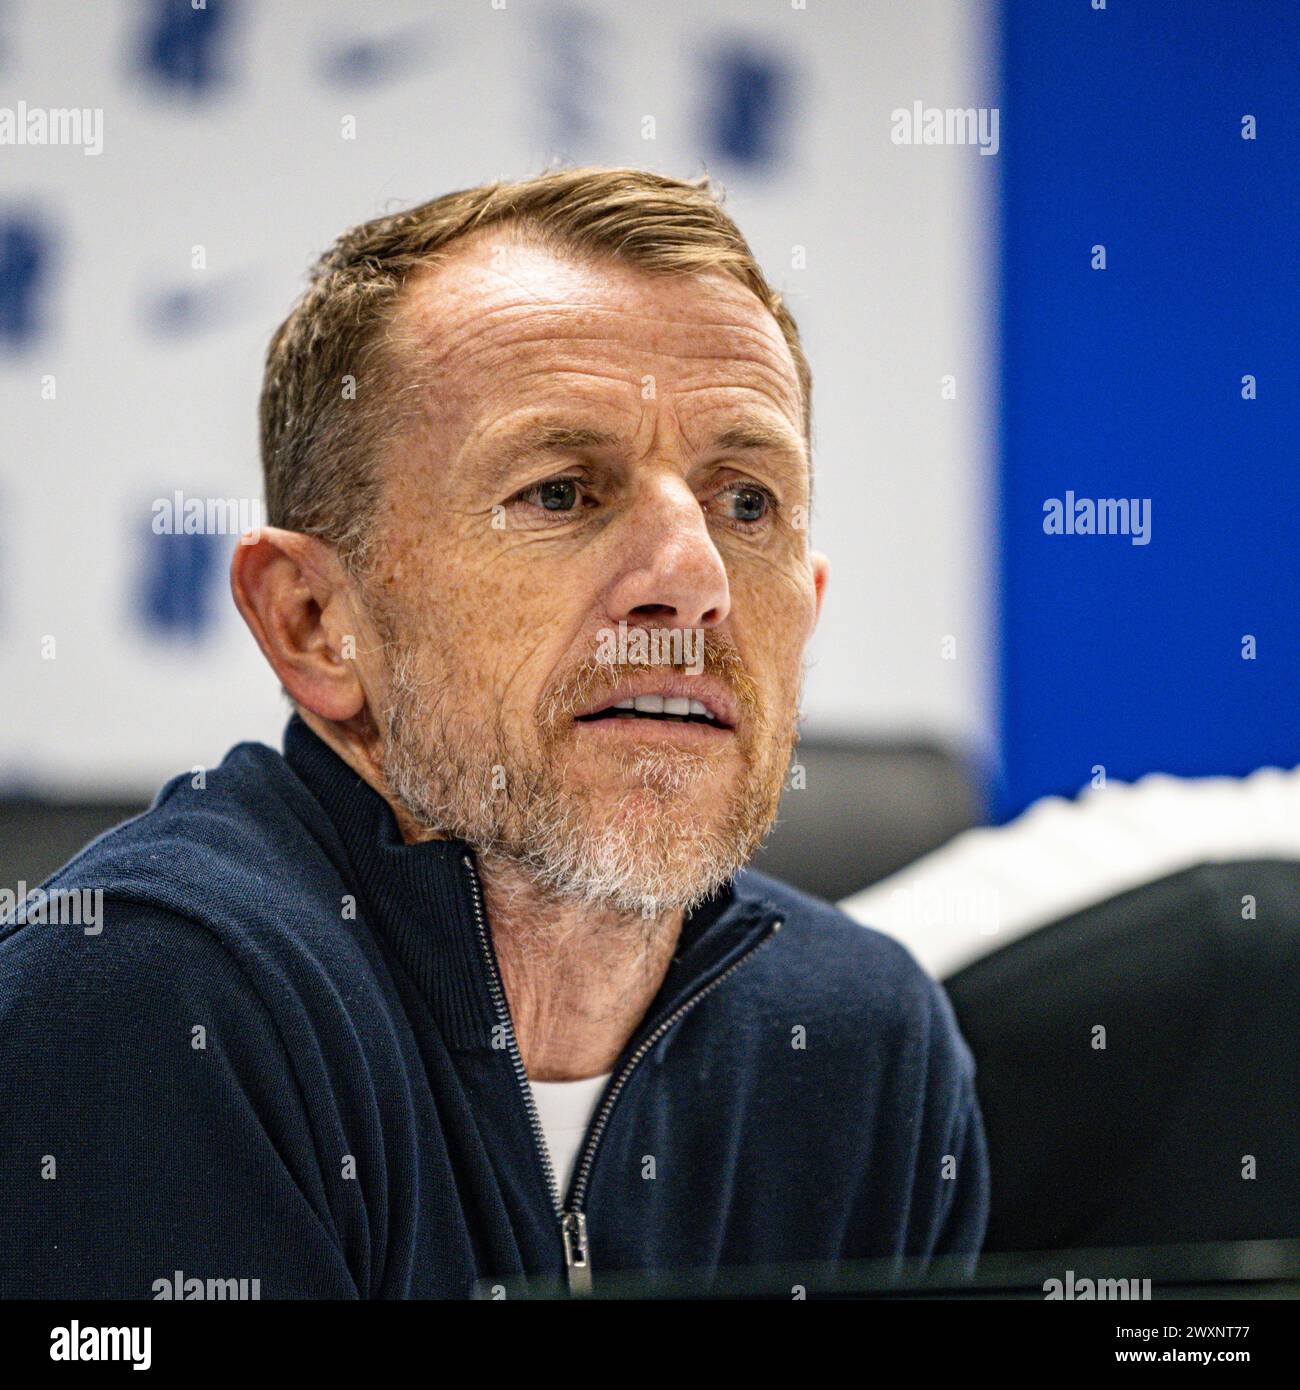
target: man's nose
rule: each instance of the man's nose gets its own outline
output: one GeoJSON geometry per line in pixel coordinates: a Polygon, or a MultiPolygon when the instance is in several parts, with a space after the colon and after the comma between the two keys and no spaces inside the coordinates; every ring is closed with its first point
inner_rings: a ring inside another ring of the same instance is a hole
{"type": "Polygon", "coordinates": [[[657,480],[626,520],[626,530],[618,542],[625,560],[606,600],[610,621],[644,625],[654,623],[681,628],[713,628],[724,622],[731,608],[727,574],[698,498],[680,477],[657,480]]]}

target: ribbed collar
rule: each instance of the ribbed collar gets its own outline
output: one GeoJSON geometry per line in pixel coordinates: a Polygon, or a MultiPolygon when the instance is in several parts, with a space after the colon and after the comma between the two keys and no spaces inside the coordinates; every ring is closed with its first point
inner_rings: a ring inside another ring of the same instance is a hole
{"type": "Polygon", "coordinates": [[[478,931],[472,849],[461,840],[433,840],[407,845],[390,806],[295,714],[288,723],[284,740],[284,758],[319,803],[337,831],[348,856],[347,881],[354,883],[368,923],[385,939],[435,1013],[449,1047],[465,1050],[491,1046],[492,1029],[498,1020],[490,991],[483,944],[478,931]]]}
{"type": "MultiPolygon", "coordinates": [[[[424,996],[439,1023],[448,1046],[462,1051],[490,1047],[498,1019],[489,981],[495,959],[472,846],[461,840],[435,840],[406,844],[390,806],[295,714],[289,721],[284,738],[284,758],[326,813],[346,851],[345,880],[354,884],[368,923],[385,939],[424,996]]],[[[749,945],[760,919],[774,912],[772,903],[742,892],[732,883],[685,920],[672,966],[645,1017],[645,1026],[672,1009],[749,945]]]]}

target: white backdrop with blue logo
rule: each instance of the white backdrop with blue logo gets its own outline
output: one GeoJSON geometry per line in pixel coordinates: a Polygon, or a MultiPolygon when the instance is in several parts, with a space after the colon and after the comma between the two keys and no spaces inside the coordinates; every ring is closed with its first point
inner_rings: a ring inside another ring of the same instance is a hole
{"type": "Polygon", "coordinates": [[[991,740],[989,621],[994,165],[971,147],[900,146],[891,140],[892,111],[990,105],[991,8],[968,0],[747,0],[557,3],[541,0],[210,0],[197,10],[188,0],[8,0],[0,5],[0,109],[102,112],[102,146],[0,144],[0,515],[0,640],[7,658],[0,712],[0,782],[7,791],[142,797],[175,771],[213,764],[238,739],[278,740],[286,711],[276,684],[228,599],[229,534],[155,535],[156,505],[175,496],[255,500],[260,490],[255,421],[264,347],[318,253],[348,224],[485,179],[533,173],[552,161],[638,164],[685,176],[707,169],[728,191],[728,205],[800,322],[815,373],[816,545],[832,557],[832,584],[806,687],[809,728],[866,735],[926,735],[979,754],[991,740]]]}

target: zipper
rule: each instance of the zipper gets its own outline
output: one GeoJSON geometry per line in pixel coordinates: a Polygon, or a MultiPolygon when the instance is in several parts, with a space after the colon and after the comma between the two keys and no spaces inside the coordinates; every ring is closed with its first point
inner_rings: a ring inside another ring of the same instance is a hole
{"type": "Polygon", "coordinates": [[[571,1209],[580,1213],[584,1202],[596,1150],[614,1104],[635,1067],[666,1033],[704,998],[718,988],[747,961],[773,938],[783,925],[782,919],[773,921],[765,935],[750,947],[724,971],[698,990],[660,1022],[643,1040],[628,1059],[606,1096],[591,1127],[580,1156],[572,1189],[571,1209]]]}
{"type": "MultiPolygon", "coordinates": [[[[537,1152],[542,1164],[553,1207],[558,1219],[563,1223],[564,1211],[544,1134],[513,1027],[503,986],[489,935],[477,876],[471,856],[465,855],[462,860],[468,870],[472,891],[477,930],[487,967],[489,988],[498,1019],[505,1029],[510,1060],[525,1102],[537,1152]]],[[[569,1259],[566,1236],[566,1265],[569,1259]]],[[[585,1248],[585,1229],[582,1241],[585,1248]]]]}
{"type": "Polygon", "coordinates": [[[579,1155],[567,1211],[559,1193],[552,1162],[514,1029],[483,911],[481,891],[471,855],[462,859],[469,873],[478,933],[488,971],[489,987],[499,1020],[505,1028],[510,1059],[521,1091],[552,1204],[559,1222],[569,1293],[581,1296],[592,1293],[592,1273],[584,1203],[596,1152],[614,1106],[635,1067],[676,1023],[723,983],[777,934],[784,922],[776,918],[766,933],[720,974],[696,991],[651,1030],[624,1064],[602,1102],[579,1155]]]}

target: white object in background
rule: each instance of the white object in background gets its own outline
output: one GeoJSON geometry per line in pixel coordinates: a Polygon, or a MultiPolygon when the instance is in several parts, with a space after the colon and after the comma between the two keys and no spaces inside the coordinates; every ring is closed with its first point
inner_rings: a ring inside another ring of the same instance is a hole
{"type": "Polygon", "coordinates": [[[1042,926],[1146,883],[1203,863],[1258,858],[1300,859],[1300,767],[1289,771],[1265,767],[1244,778],[1218,777],[1187,779],[1153,773],[1132,784],[1115,783],[1084,791],[1073,801],[1054,796],[1039,801],[1006,826],[973,829],[893,875],[839,903],[848,915],[901,941],[930,973],[940,979],[1042,926]]]}

